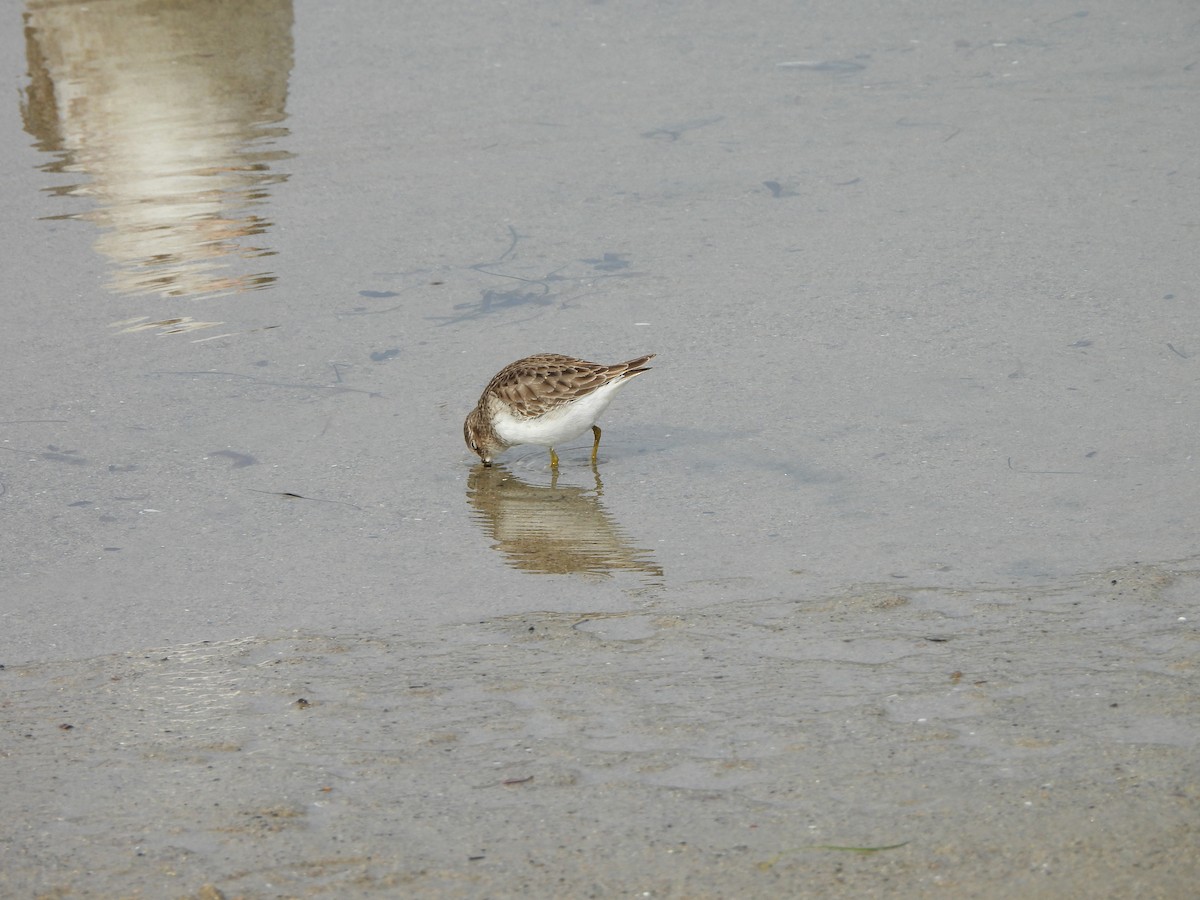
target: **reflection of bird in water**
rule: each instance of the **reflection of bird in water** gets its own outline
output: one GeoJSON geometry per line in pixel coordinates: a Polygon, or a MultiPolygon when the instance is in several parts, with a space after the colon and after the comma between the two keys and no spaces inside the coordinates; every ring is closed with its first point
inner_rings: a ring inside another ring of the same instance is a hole
{"type": "Polygon", "coordinates": [[[595,489],[572,486],[558,486],[556,477],[549,486],[529,485],[504,467],[477,464],[468,476],[467,497],[476,518],[496,542],[493,548],[502,551],[511,566],[530,572],[546,574],[611,574],[619,569],[661,578],[664,570],[652,560],[652,551],[632,547],[624,533],[603,508],[599,499],[602,488],[597,472],[595,489]]]}

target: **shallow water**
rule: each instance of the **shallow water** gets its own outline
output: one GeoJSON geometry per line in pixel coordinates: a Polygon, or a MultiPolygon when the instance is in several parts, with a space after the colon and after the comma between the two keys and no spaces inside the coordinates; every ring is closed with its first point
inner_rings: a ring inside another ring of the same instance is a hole
{"type": "Polygon", "coordinates": [[[1185,824],[1196,812],[1194,679],[1197,551],[1197,163],[1193,46],[1177,5],[1011,8],[759,4],[727,8],[512,6],[118,3],[9,4],[0,60],[21,89],[3,143],[8,254],[0,449],[0,661],[13,692],[7,715],[29,731],[3,788],[24,813],[10,824],[25,862],[4,868],[13,891],[166,892],[141,871],[133,845],[98,837],[110,812],[181,835],[151,848],[182,894],[209,882],[257,896],[285,870],[293,892],[387,891],[402,883],[449,894],[561,890],[602,894],[645,887],[667,896],[956,886],[978,896],[1137,890],[1161,897],[1196,875],[1185,824]],[[598,467],[582,438],[553,477],[542,448],[514,448],[493,471],[474,467],[460,425],[484,384],[505,362],[544,350],[609,362],[655,351],[655,365],[606,412],[598,467]],[[204,772],[181,757],[217,767],[219,800],[244,819],[194,818],[204,772]],[[297,875],[345,835],[353,845],[326,884],[297,875]],[[356,784],[337,814],[322,805],[326,767],[356,784]],[[127,788],[117,746],[136,748],[148,795],[127,788]],[[52,778],[66,778],[80,809],[54,808],[52,778]],[[387,796],[428,815],[428,826],[406,826],[387,796]],[[789,847],[907,845],[864,855],[789,847]],[[106,759],[114,778],[91,784],[84,758],[106,759]],[[484,843],[507,847],[498,869],[484,869],[484,843]]]}

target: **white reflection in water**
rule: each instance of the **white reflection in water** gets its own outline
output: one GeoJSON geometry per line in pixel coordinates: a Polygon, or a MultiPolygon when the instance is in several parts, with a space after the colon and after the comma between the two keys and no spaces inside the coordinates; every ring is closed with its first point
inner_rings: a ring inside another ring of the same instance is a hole
{"type": "Polygon", "coordinates": [[[290,155],[278,146],[283,137],[287,80],[292,65],[291,0],[178,0],[95,0],[83,3],[30,0],[24,18],[30,81],[21,98],[25,129],[37,139],[39,148],[55,157],[43,170],[87,177],[85,181],[50,189],[55,194],[87,199],[87,210],[49,216],[90,220],[101,229],[95,248],[116,263],[111,285],[116,292],[174,297],[236,292],[266,287],[276,280],[271,272],[249,271],[273,252],[264,238],[272,224],[261,215],[269,186],[288,177],[270,167],[290,155]]]}

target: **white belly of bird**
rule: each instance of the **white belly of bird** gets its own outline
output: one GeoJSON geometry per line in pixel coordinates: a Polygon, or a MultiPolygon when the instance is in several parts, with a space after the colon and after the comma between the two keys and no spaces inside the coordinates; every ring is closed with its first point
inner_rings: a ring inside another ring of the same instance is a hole
{"type": "Polygon", "coordinates": [[[536,418],[524,418],[511,415],[505,407],[497,411],[494,424],[497,434],[509,445],[530,444],[551,447],[556,447],[581,435],[593,425],[611,402],[615,393],[630,378],[626,377],[615,380],[587,395],[536,418]]]}

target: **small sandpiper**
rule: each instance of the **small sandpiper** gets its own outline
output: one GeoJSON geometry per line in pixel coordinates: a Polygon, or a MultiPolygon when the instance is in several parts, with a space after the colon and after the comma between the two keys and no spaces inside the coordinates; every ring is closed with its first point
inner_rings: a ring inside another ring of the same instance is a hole
{"type": "Polygon", "coordinates": [[[489,383],[464,423],[464,436],[467,444],[481,459],[485,466],[491,466],[494,457],[510,447],[521,444],[532,444],[549,447],[551,468],[557,469],[559,460],[554,447],[581,435],[590,427],[594,435],[591,461],[596,463],[601,430],[595,423],[611,402],[616,392],[634,377],[650,369],[643,364],[653,358],[651,354],[613,365],[598,364],[560,354],[543,353],[523,358],[504,367],[489,383]]]}

